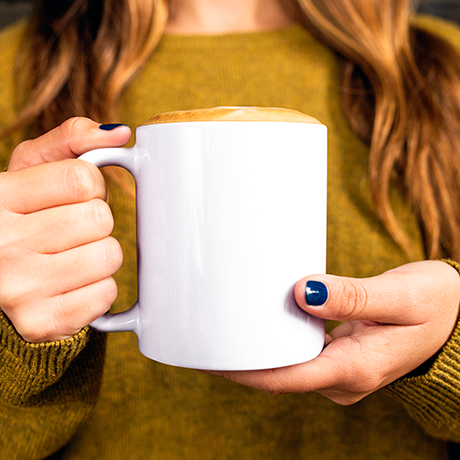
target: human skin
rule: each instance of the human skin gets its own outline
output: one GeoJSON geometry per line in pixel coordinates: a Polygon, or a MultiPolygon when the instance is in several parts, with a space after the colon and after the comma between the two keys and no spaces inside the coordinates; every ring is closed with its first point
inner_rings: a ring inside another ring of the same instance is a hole
{"type": "MultiPolygon", "coordinates": [[[[122,254],[119,244],[110,235],[114,219],[105,201],[105,186],[103,178],[97,168],[85,162],[74,161],[79,155],[94,148],[121,146],[131,137],[129,128],[122,126],[111,131],[99,130],[99,124],[85,118],[74,118],[39,138],[22,143],[14,150],[8,171],[0,175],[0,306],[26,341],[41,342],[70,337],[107,310],[116,297],[117,289],[112,276],[122,263],[122,254]]],[[[326,275],[311,276],[298,281],[295,288],[296,300],[300,307],[318,317],[346,322],[333,330],[322,353],[310,362],[284,368],[261,371],[214,373],[271,393],[316,391],[341,404],[350,404],[413,370],[434,355],[448,339],[457,321],[460,297],[460,278],[455,269],[442,261],[421,261],[399,267],[373,278],[357,279],[326,275]],[[327,285],[328,297],[324,305],[310,306],[305,302],[305,285],[311,278],[327,285]]]]}
{"type": "MultiPolygon", "coordinates": [[[[0,175],[0,308],[9,318],[20,335],[29,342],[51,341],[70,337],[110,308],[117,294],[117,288],[112,276],[122,263],[122,251],[117,241],[110,236],[114,224],[110,209],[105,202],[105,184],[102,176],[95,166],[73,160],[83,153],[94,148],[120,146],[130,139],[130,128],[122,126],[112,131],[98,130],[99,124],[85,118],[73,118],[57,128],[36,139],[21,143],[13,152],[8,171],[0,175]]],[[[168,29],[170,33],[195,31],[203,33],[260,30],[281,27],[293,21],[275,0],[238,0],[231,2],[224,0],[173,0],[168,29]]]]}
{"type": "Polygon", "coordinates": [[[327,275],[313,275],[298,281],[295,287],[295,298],[301,308],[317,317],[345,322],[332,330],[326,341],[326,346],[318,357],[306,363],[277,369],[241,372],[212,372],[237,382],[271,393],[315,391],[342,405],[353,404],[366,396],[414,370],[435,355],[449,338],[456,324],[459,312],[460,278],[456,270],[443,261],[421,261],[404,265],[374,277],[361,279],[327,275]],[[327,285],[328,299],[322,306],[311,306],[306,303],[305,294],[306,283],[311,279],[327,285]]]}
{"type": "Polygon", "coordinates": [[[119,243],[110,236],[113,226],[113,216],[105,201],[106,191],[104,179],[97,168],[82,161],[74,161],[79,155],[93,148],[121,146],[129,140],[131,131],[126,125],[109,132],[100,130],[99,124],[87,119],[74,118],[39,138],[21,143],[13,152],[8,171],[0,174],[0,254],[2,261],[0,265],[0,308],[9,318],[20,335],[28,342],[52,341],[70,337],[109,309],[117,294],[117,288],[112,276],[120,267],[123,257],[119,243]]]}
{"type": "MultiPolygon", "coordinates": [[[[279,369],[237,372],[218,372],[212,373],[272,393],[316,391],[341,404],[351,404],[415,369],[436,354],[449,338],[457,321],[460,301],[460,278],[455,270],[446,263],[438,261],[424,261],[403,266],[369,279],[354,279],[324,275],[305,278],[297,283],[295,290],[296,300],[300,307],[316,316],[326,319],[344,321],[343,325],[335,328],[327,339],[327,346],[318,358],[303,364],[279,369]],[[309,279],[323,282],[327,287],[329,296],[325,305],[313,307],[305,302],[305,286],[309,279]]],[[[167,27],[167,33],[184,34],[207,34],[257,31],[286,26],[295,21],[276,0],[238,0],[231,2],[224,0],[173,0],[171,17],[167,27]]]]}
{"type": "MultiPolygon", "coordinates": [[[[74,160],[81,154],[94,148],[121,146],[129,140],[131,130],[123,126],[110,131],[99,130],[99,124],[87,119],[74,118],[39,138],[22,143],[15,149],[7,172],[0,174],[0,306],[24,339],[33,343],[68,338],[109,309],[118,292],[112,276],[123,262],[120,246],[110,235],[114,222],[105,200],[105,184],[102,176],[94,166],[74,160]]],[[[273,393],[316,391],[341,404],[350,404],[415,369],[436,354],[449,338],[457,322],[460,299],[460,279],[456,270],[441,261],[421,261],[400,267],[373,278],[357,279],[319,275],[300,280],[295,287],[296,299],[300,307],[316,316],[345,322],[331,332],[327,345],[318,358],[303,364],[274,370],[215,373],[240,383],[273,393]],[[305,302],[305,284],[310,279],[325,283],[329,296],[324,305],[313,307],[305,302]]],[[[172,16],[167,29],[168,33],[222,33],[264,30],[283,26],[293,21],[274,1],[246,0],[231,2],[224,0],[174,0],[172,16]],[[259,8],[262,3],[271,6],[265,10],[259,8]],[[251,19],[241,23],[246,12],[251,19]]]]}
{"type": "Polygon", "coordinates": [[[198,35],[243,32],[252,32],[282,28],[296,21],[283,7],[281,3],[277,0],[172,0],[168,22],[166,28],[166,33],[198,35]]]}

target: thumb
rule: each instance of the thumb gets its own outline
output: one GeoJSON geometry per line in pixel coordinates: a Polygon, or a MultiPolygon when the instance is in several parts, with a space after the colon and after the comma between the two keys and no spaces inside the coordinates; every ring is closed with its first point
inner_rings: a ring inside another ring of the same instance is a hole
{"type": "Polygon", "coordinates": [[[404,265],[377,276],[366,278],[352,278],[329,275],[315,275],[304,278],[297,283],[295,287],[296,301],[301,308],[315,316],[321,318],[340,321],[351,321],[358,320],[392,324],[409,325],[420,324],[429,321],[434,310],[442,303],[453,302],[449,297],[454,293],[458,297],[458,273],[446,263],[439,261],[424,261],[404,265]]]}
{"type": "Polygon", "coordinates": [[[9,165],[8,171],[12,171],[45,163],[68,159],[75,158],[89,150],[105,147],[116,147],[124,145],[129,141],[131,134],[129,127],[122,125],[101,125],[87,118],[79,117],[75,117],[70,119],[43,135],[35,139],[26,141],[19,144],[13,152],[9,165]],[[113,129],[100,129],[101,126],[113,129]]]}

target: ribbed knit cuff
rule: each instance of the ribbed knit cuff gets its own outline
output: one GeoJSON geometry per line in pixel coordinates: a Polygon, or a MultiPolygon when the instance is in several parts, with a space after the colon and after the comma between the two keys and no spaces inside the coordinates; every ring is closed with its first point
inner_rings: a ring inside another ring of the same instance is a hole
{"type": "Polygon", "coordinates": [[[0,397],[6,402],[16,405],[24,404],[31,397],[39,393],[58,380],[78,354],[84,349],[89,339],[89,328],[87,327],[71,338],[64,340],[35,344],[24,341],[16,331],[4,313],[0,311],[0,376],[0,397]]]}
{"type": "MultiPolygon", "coordinates": [[[[460,441],[460,320],[451,336],[434,361],[427,373],[423,375],[401,379],[386,387],[385,391],[389,393],[403,404],[411,416],[421,424],[427,432],[434,436],[458,442],[460,441]]],[[[447,263],[460,272],[460,264],[451,260],[443,260],[447,263]]]]}

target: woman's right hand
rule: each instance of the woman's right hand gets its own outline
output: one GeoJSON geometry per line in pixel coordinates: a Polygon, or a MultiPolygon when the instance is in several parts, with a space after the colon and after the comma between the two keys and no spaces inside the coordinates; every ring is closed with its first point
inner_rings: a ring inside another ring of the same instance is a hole
{"type": "Polygon", "coordinates": [[[106,189],[103,177],[96,167],[86,162],[74,160],[80,155],[94,148],[122,146],[128,141],[132,132],[125,126],[109,131],[99,129],[99,124],[84,118],[73,118],[39,138],[21,143],[13,152],[8,171],[0,174],[0,308],[8,317],[20,335],[28,342],[40,342],[58,340],[70,337],[109,309],[117,295],[117,286],[112,276],[121,265],[123,256],[119,243],[110,236],[113,226],[113,216],[105,201],[106,189]]]}

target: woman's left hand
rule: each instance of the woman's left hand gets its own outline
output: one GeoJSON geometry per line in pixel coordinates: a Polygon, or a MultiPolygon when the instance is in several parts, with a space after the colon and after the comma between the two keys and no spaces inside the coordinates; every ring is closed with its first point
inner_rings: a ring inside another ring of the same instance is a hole
{"type": "Polygon", "coordinates": [[[460,293],[460,278],[456,270],[442,261],[424,261],[407,264],[374,277],[361,279],[349,278],[327,275],[317,275],[305,278],[297,283],[295,289],[296,300],[301,308],[317,317],[345,322],[332,330],[326,341],[326,346],[318,357],[306,363],[282,368],[254,371],[210,372],[243,384],[274,394],[289,392],[317,392],[342,405],[352,404],[379,389],[414,370],[435,355],[447,341],[456,325],[459,313],[460,293]],[[313,280],[321,284],[313,284],[313,288],[327,286],[326,298],[316,295],[318,306],[308,305],[306,301],[306,283],[313,280]]]}

